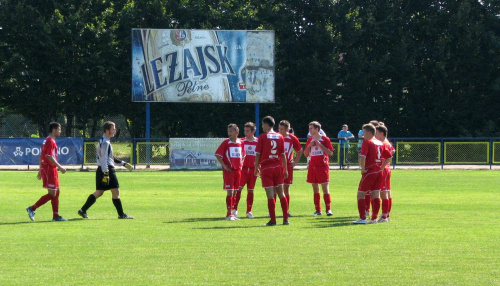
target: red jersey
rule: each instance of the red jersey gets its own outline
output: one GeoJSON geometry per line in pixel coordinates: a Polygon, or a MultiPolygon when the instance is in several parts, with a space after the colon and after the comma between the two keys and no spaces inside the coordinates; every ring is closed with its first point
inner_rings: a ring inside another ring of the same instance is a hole
{"type": "MultiPolygon", "coordinates": [[[[323,150],[318,146],[312,146],[309,154],[310,158],[309,165],[312,166],[321,166],[328,165],[329,161],[329,155],[323,152],[323,150]]],[[[320,140],[320,143],[333,152],[333,147],[330,140],[327,136],[321,136],[320,140]]],[[[306,150],[313,139],[313,137],[309,137],[307,141],[305,149],[306,147],[306,150]]]]}
{"type": "Polygon", "coordinates": [[[302,147],[299,140],[296,136],[292,134],[288,134],[284,139],[285,143],[285,151],[287,159],[287,160],[290,164],[293,160],[293,151],[294,149],[297,153],[298,152],[300,151],[302,147]]]}
{"type": "Polygon", "coordinates": [[[391,158],[392,156],[389,150],[385,148],[383,143],[375,138],[368,140],[363,140],[360,155],[366,158],[365,163],[365,170],[371,169],[378,168],[382,165],[382,161],[386,158],[391,158]]]}
{"type": "Polygon", "coordinates": [[[246,137],[241,139],[240,139],[243,143],[244,149],[246,154],[245,159],[243,165],[243,167],[252,168],[255,166],[255,157],[256,153],[255,151],[257,146],[258,140],[256,137],[253,141],[249,141],[246,137]]]}
{"type": "Polygon", "coordinates": [[[284,143],[284,138],[280,134],[272,131],[265,133],[261,134],[258,138],[258,142],[257,146],[256,153],[260,154],[260,164],[261,168],[268,167],[272,167],[281,166],[282,164],[281,154],[285,154],[284,143]]]}
{"type": "MultiPolygon", "coordinates": [[[[390,157],[384,158],[385,159],[392,158],[395,151],[395,149],[389,141],[390,140],[385,139],[383,143],[385,149],[389,150],[390,154],[390,157]]],[[[389,161],[385,168],[388,169],[390,169],[390,161],[389,161]]]]}
{"type": "Polygon", "coordinates": [[[229,138],[224,140],[215,152],[215,156],[221,156],[223,163],[230,167],[230,168],[234,170],[238,170],[242,168],[243,162],[244,157],[245,159],[245,151],[243,147],[243,143],[240,139],[236,139],[236,142],[231,141],[229,138]]]}
{"type": "Polygon", "coordinates": [[[46,155],[50,155],[51,156],[57,161],[57,145],[54,139],[49,136],[44,141],[41,148],[41,152],[40,156],[41,160],[41,166],[49,166],[55,168],[57,167],[49,161],[46,157],[46,155]]]}

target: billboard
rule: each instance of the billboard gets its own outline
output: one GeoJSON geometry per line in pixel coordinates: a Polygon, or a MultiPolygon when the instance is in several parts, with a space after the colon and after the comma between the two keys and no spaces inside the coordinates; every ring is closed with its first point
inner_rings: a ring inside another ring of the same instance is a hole
{"type": "Polygon", "coordinates": [[[158,29],[132,29],[132,102],[195,102],[218,103],[271,103],[275,101],[274,91],[275,67],[274,55],[275,39],[274,31],[194,30],[158,29]]]}
{"type": "Polygon", "coordinates": [[[224,140],[226,138],[172,138],[169,140],[170,158],[170,169],[177,169],[203,170],[210,169],[221,169],[221,166],[216,158],[214,154],[219,146],[224,140]]]}
{"type": "MultiPolygon", "coordinates": [[[[39,160],[42,144],[45,139],[41,138],[5,138],[0,140],[0,165],[39,165],[39,160]]],[[[70,164],[83,164],[83,138],[67,138],[58,138],[56,141],[58,148],[58,162],[63,165],[70,164]]]]}

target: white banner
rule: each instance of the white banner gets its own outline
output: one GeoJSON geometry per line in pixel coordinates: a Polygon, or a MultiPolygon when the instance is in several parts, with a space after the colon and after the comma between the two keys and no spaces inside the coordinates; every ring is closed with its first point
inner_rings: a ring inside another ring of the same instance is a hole
{"type": "Polygon", "coordinates": [[[214,154],[219,146],[226,138],[172,138],[169,140],[170,158],[170,169],[188,169],[192,170],[221,169],[221,166],[216,158],[214,154]]]}

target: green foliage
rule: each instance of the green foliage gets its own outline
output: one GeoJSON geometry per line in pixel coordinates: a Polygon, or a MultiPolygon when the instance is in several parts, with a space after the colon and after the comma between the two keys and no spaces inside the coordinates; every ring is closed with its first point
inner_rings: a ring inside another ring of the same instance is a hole
{"type": "MultiPolygon", "coordinates": [[[[500,134],[499,100],[500,82],[500,7],[497,1],[404,1],[370,0],[336,1],[327,0],[313,1],[292,0],[276,1],[239,0],[221,1],[200,0],[164,1],[159,0],[67,2],[46,1],[42,4],[29,1],[0,0],[0,104],[36,122],[42,136],[47,123],[63,115],[67,118],[66,133],[71,134],[73,127],[84,131],[86,126],[95,126],[104,116],[124,114],[131,137],[144,137],[145,115],[144,104],[130,102],[131,28],[202,29],[270,29],[276,31],[276,104],[261,104],[261,114],[291,121],[299,137],[306,137],[308,121],[319,120],[328,134],[336,134],[344,122],[356,129],[368,120],[377,119],[386,122],[393,136],[494,136],[500,134]]],[[[225,125],[230,122],[241,124],[254,119],[254,106],[246,104],[168,104],[152,104],[152,137],[203,137],[209,134],[225,137],[225,125]]]]}

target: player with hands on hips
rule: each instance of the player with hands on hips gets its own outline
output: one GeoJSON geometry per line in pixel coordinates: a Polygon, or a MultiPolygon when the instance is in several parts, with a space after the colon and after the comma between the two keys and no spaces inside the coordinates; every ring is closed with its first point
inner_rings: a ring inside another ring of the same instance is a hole
{"type": "Polygon", "coordinates": [[[328,217],[333,215],[331,208],[331,196],[329,192],[329,158],[333,153],[333,147],[329,138],[320,134],[321,126],[319,122],[314,121],[309,123],[309,131],[312,136],[308,138],[308,140],[304,149],[304,156],[310,157],[307,178],[307,182],[312,184],[314,197],[313,198],[315,209],[313,216],[322,215],[320,202],[321,198],[319,191],[319,185],[321,185],[326,209],[328,217]]]}
{"type": "Polygon", "coordinates": [[[236,202],[236,193],[240,186],[241,170],[243,165],[243,161],[245,157],[245,151],[242,140],[238,139],[239,129],[236,124],[230,123],[227,128],[227,133],[229,138],[225,139],[217,149],[214,155],[221,165],[223,170],[223,189],[227,191],[226,202],[227,213],[225,219],[229,221],[233,221],[239,218],[232,213],[236,202]]]}

